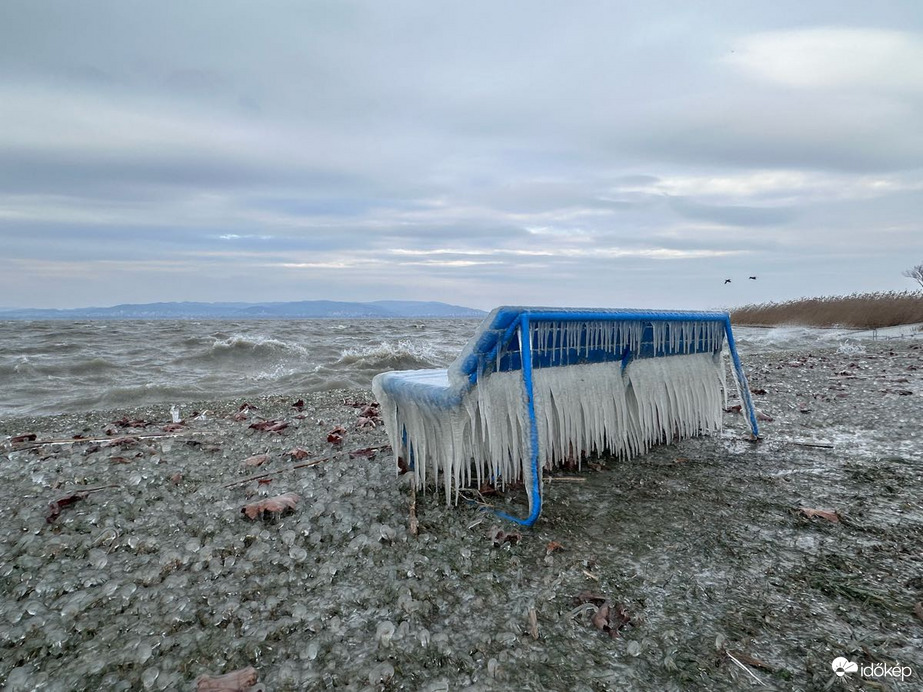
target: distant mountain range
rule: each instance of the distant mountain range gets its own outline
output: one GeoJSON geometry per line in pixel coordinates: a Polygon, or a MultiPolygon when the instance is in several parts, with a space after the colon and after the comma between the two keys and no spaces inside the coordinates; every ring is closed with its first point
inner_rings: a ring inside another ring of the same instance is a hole
{"type": "Polygon", "coordinates": [[[144,304],[126,304],[113,306],[70,309],[0,309],[0,319],[267,319],[328,318],[477,318],[486,315],[484,311],[437,302],[425,301],[397,301],[347,302],[320,300],[290,302],[238,303],[169,302],[144,304]]]}

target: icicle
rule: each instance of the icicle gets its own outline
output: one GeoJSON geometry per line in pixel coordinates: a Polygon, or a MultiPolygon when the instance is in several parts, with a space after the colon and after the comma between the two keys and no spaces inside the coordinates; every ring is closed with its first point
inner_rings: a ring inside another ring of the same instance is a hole
{"type": "MultiPolygon", "coordinates": [[[[533,383],[539,440],[539,468],[565,464],[570,455],[579,461],[582,452],[610,453],[625,459],[647,451],[652,444],[719,430],[727,394],[721,354],[700,353],[667,357],[635,359],[623,371],[619,361],[535,369],[533,383]]],[[[381,405],[393,450],[407,460],[413,456],[415,482],[421,486],[442,484],[448,502],[457,501],[459,488],[473,479],[501,484],[524,481],[529,489],[531,478],[528,416],[521,371],[495,372],[481,380],[454,404],[385,391],[377,377],[373,387],[381,405]]],[[[544,353],[553,353],[560,330],[556,325],[545,332],[544,353]]],[[[418,373],[439,372],[446,383],[445,371],[415,371],[422,382],[439,378],[418,373]]],[[[629,341],[638,344],[641,331],[629,326],[629,341]]],[[[576,329],[568,329],[568,349],[577,349],[573,334],[576,329]]],[[[598,332],[592,344],[603,347],[598,332]]],[[[589,331],[585,348],[591,346],[589,331]]]]}

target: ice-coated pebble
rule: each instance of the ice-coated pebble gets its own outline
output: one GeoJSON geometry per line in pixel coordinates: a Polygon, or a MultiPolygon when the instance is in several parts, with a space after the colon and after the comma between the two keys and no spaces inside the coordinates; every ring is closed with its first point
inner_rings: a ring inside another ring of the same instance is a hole
{"type": "Polygon", "coordinates": [[[388,682],[393,678],[395,671],[392,665],[386,662],[384,662],[375,666],[369,673],[369,682],[372,686],[388,682]]]}
{"type": "Polygon", "coordinates": [[[384,621],[378,624],[376,632],[376,639],[382,647],[389,647],[395,632],[395,625],[390,621],[384,621]]]}
{"type": "Polygon", "coordinates": [[[154,667],[146,668],[142,675],[142,683],[145,689],[154,689],[156,683],[160,672],[158,668],[154,667]]]}

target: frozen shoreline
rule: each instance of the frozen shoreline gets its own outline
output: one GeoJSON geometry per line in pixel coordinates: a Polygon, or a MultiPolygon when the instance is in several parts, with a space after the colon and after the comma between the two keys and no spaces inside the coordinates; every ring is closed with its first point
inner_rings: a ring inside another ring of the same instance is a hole
{"type": "MultiPolygon", "coordinates": [[[[608,459],[573,482],[546,484],[546,512],[518,541],[494,545],[492,528],[515,529],[470,505],[448,508],[434,492],[416,495],[419,535],[408,532],[410,492],[385,450],[371,459],[349,453],[387,444],[383,428],[357,428],[363,389],[305,395],[301,412],[292,407],[296,396],[256,398],[246,421],[232,420],[243,400],[182,405],[186,428],[163,435],[170,406],[6,420],[2,435],[36,434],[39,439],[136,437],[137,441],[108,446],[95,442],[5,446],[0,456],[4,468],[0,614],[12,627],[0,637],[0,679],[8,689],[193,689],[196,677],[254,666],[266,690],[377,689],[738,689],[751,678],[728,658],[750,659],[749,671],[779,689],[802,689],[830,681],[832,658],[898,661],[923,676],[923,626],[913,609],[923,598],[923,507],[917,491],[923,478],[923,350],[918,339],[863,341],[861,349],[747,354],[745,364],[757,406],[772,417],[758,446],[743,442],[743,419],[728,413],[723,435],[664,446],[627,463],[608,459]],[[301,496],[295,511],[272,521],[249,521],[239,512],[244,503],[289,491],[301,496]],[[593,627],[588,593],[622,604],[630,620],[615,639],[593,627]],[[50,502],[84,488],[108,486],[63,509],[53,523],[45,521],[50,502]],[[279,435],[249,428],[260,417],[289,423],[279,435]],[[807,519],[798,508],[835,510],[841,522],[807,519]],[[323,462],[299,468],[289,452],[297,447],[323,462]],[[122,419],[157,422],[145,428],[107,428],[122,419]],[[326,435],[338,426],[346,430],[341,445],[328,444],[326,435]],[[244,459],[266,452],[271,458],[258,468],[244,465],[244,459]],[[265,471],[271,483],[237,482],[265,471]],[[204,419],[191,420],[192,409],[207,410],[204,419]]],[[[524,499],[514,492],[507,498],[485,498],[517,513],[524,499]]]]}

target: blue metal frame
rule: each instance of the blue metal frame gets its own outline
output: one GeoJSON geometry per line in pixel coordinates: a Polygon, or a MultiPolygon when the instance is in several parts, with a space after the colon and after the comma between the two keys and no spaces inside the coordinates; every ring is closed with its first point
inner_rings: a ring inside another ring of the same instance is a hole
{"type": "MultiPolygon", "coordinates": [[[[759,434],[757,420],[748,385],[734,341],[729,314],[720,312],[602,311],[590,311],[568,312],[523,310],[504,332],[504,336],[495,343],[488,354],[487,361],[495,358],[499,349],[509,342],[518,329],[520,350],[522,357],[522,374],[527,397],[527,405],[530,424],[530,466],[532,474],[530,513],[527,518],[521,519],[502,512],[495,512],[499,516],[525,526],[532,526],[540,515],[542,506],[541,483],[541,470],[538,465],[538,429],[535,411],[533,387],[533,356],[531,346],[530,325],[532,321],[608,321],[631,320],[668,321],[699,321],[722,322],[741,398],[747,413],[750,429],[755,439],[759,434]]],[[[479,373],[475,370],[471,374],[471,383],[475,382],[479,373]]],[[[624,367],[630,354],[620,355],[624,367]]]]}

